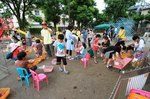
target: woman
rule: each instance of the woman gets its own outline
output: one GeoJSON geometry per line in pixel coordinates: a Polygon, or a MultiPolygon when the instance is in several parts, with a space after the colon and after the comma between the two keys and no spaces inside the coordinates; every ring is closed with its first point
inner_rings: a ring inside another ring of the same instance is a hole
{"type": "Polygon", "coordinates": [[[70,25],[66,31],[65,35],[66,39],[66,49],[67,51],[66,52],[68,56],[69,59],[71,59],[72,53],[72,52],[74,49],[74,42],[75,44],[74,39],[75,39],[74,36],[73,37],[71,30],[70,32],[71,28],[70,25]],[[70,55],[68,55],[68,54],[69,54],[70,55]]]}

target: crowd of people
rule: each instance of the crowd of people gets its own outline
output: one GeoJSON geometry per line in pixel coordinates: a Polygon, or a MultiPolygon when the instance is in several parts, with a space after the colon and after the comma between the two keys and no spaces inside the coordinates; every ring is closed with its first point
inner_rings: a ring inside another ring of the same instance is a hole
{"type": "MultiPolygon", "coordinates": [[[[43,22],[42,25],[41,35],[40,38],[35,39],[34,35],[33,38],[29,32],[27,32],[26,37],[19,37],[21,36],[17,33],[11,34],[12,39],[12,43],[10,44],[9,44],[8,48],[10,48],[10,53],[7,54],[7,59],[11,58],[11,59],[15,60],[15,65],[27,69],[29,73],[29,67],[28,69],[27,64],[34,62],[32,61],[27,59],[26,57],[29,50],[27,52],[27,46],[31,46],[29,48],[34,50],[35,54],[35,57],[40,57],[45,51],[47,54],[47,58],[45,58],[49,60],[53,58],[50,57],[56,57],[56,64],[59,65],[58,70],[66,74],[70,73],[69,72],[66,68],[67,64],[67,60],[79,60],[83,58],[89,53],[91,58],[92,56],[94,59],[93,63],[97,64],[99,59],[102,59],[107,68],[113,67],[115,59],[120,58],[122,59],[127,57],[132,58],[134,58],[134,54],[137,53],[142,53],[144,49],[145,45],[144,39],[141,39],[138,35],[134,35],[132,38],[134,42],[131,44],[127,45],[126,42],[127,40],[126,35],[126,31],[124,27],[120,27],[120,29],[117,34],[116,32],[115,34],[115,30],[113,26],[110,26],[109,30],[108,31],[103,33],[104,34],[94,33],[92,29],[85,29],[85,28],[80,31],[79,29],[68,26],[68,28],[64,31],[57,31],[55,34],[48,26],[46,22],[43,22]],[[117,42],[114,42],[113,38],[117,38],[117,42]]],[[[37,68],[35,65],[34,68],[30,68],[35,71],[37,68]]]]}

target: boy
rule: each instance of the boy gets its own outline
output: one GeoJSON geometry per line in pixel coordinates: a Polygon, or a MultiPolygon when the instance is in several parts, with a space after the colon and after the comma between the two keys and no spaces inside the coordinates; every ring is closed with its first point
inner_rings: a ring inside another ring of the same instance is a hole
{"type": "Polygon", "coordinates": [[[56,48],[55,53],[56,51],[57,65],[60,65],[59,67],[59,71],[64,72],[66,74],[70,73],[66,70],[67,61],[66,60],[65,46],[65,44],[63,40],[64,40],[64,35],[63,34],[59,34],[58,36],[58,40],[54,42],[53,46],[56,48]],[[63,65],[64,66],[61,66],[61,61],[62,59],[63,65]]]}

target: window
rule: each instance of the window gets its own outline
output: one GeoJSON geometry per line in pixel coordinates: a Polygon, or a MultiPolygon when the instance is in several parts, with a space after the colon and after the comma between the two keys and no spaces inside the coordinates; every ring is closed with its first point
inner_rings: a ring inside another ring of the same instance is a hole
{"type": "Polygon", "coordinates": [[[37,16],[41,15],[40,14],[39,10],[35,10],[35,15],[37,16]]]}

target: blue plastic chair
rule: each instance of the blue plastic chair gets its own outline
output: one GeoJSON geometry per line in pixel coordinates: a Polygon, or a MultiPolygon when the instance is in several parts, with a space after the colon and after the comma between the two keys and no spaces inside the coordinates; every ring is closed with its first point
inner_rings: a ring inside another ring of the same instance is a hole
{"type": "Polygon", "coordinates": [[[31,74],[29,74],[25,68],[17,67],[19,68],[16,68],[18,74],[21,80],[21,81],[23,85],[23,79],[22,81],[23,77],[25,81],[27,86],[29,86],[29,82],[30,84],[29,80],[29,76],[30,78],[31,74]]]}

